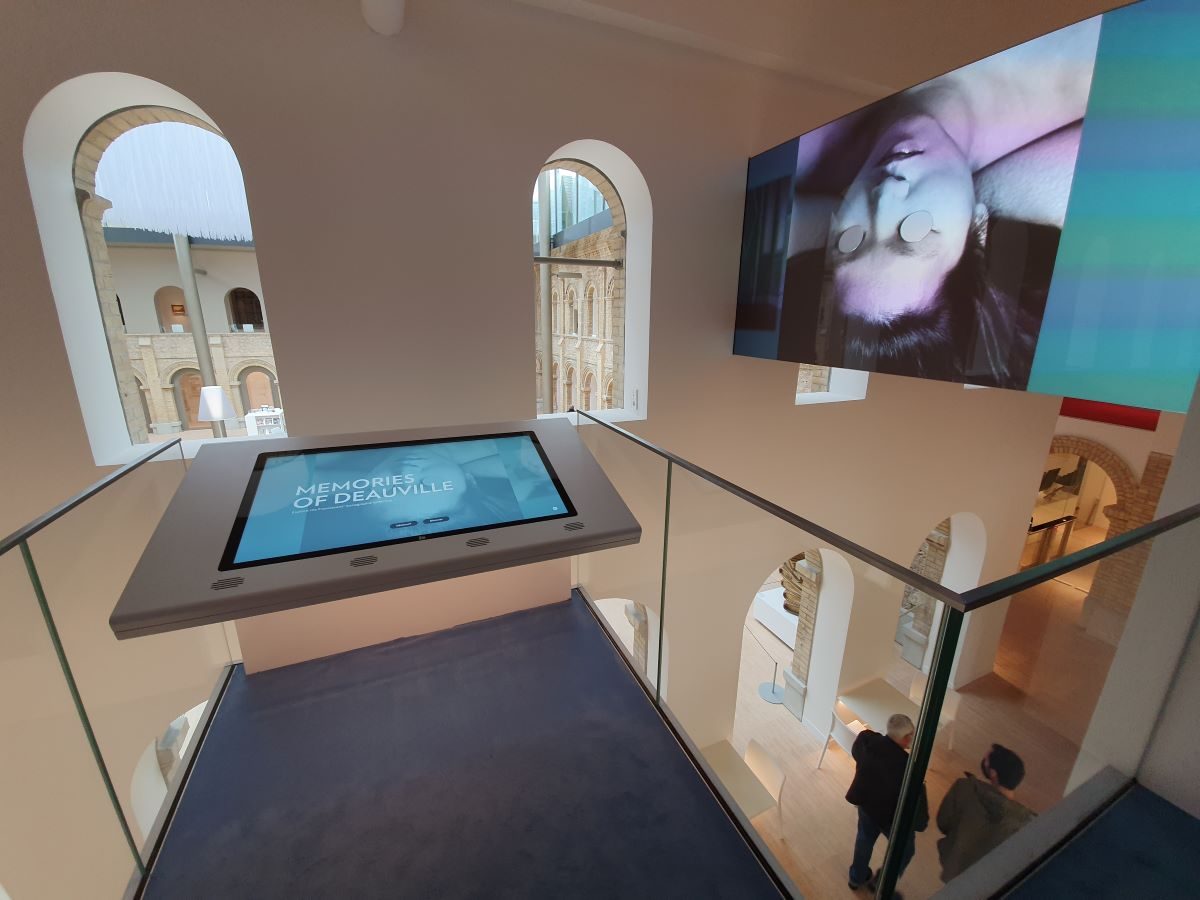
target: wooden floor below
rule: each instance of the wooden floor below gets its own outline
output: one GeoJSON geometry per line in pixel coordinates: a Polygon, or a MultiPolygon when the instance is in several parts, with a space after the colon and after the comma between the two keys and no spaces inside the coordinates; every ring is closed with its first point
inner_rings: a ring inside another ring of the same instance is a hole
{"type": "MultiPolygon", "coordinates": [[[[1106,677],[1115,649],[1085,634],[1077,624],[1088,582],[1085,575],[1065,581],[1051,581],[1012,599],[994,671],[960,691],[956,719],[939,733],[926,782],[932,816],[952,783],[966,771],[978,773],[980,761],[994,741],[1010,747],[1024,759],[1028,773],[1015,798],[1036,811],[1046,810],[1062,799],[1083,736],[1106,677]]],[[[750,616],[746,625],[758,640],[744,636],[736,717],[731,742],[738,752],[744,752],[749,739],[755,738],[783,765],[786,775],[781,817],[775,809],[756,818],[754,824],[807,899],[848,896],[847,876],[856,830],[856,811],[843,799],[853,776],[853,760],[835,744],[831,745],[821,769],[816,768],[823,740],[782,706],[769,704],[758,695],[758,685],[771,679],[776,661],[787,667],[792,651],[750,616]]],[[[929,897],[942,886],[936,848],[939,835],[934,825],[918,836],[916,856],[899,885],[907,898],[929,897]]],[[[898,654],[886,678],[905,694],[924,677],[901,659],[898,654]]],[[[876,869],[883,859],[885,840],[879,840],[872,865],[876,869]]]]}

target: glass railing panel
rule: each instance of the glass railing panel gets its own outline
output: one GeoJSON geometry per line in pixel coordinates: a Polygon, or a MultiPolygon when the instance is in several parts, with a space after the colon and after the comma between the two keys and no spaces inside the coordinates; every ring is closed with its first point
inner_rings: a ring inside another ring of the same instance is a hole
{"type": "MultiPolygon", "coordinates": [[[[1131,675],[1127,665],[1122,673],[1113,666],[1132,614],[1149,615],[1140,605],[1164,600],[1158,591],[1137,601],[1150,553],[1159,546],[1185,556],[1200,545],[1200,522],[1192,521],[1072,571],[1066,571],[969,614],[992,616],[1000,633],[991,670],[947,693],[956,710],[954,729],[934,742],[926,779],[933,817],[930,832],[943,841],[934,849],[939,883],[971,877],[969,870],[1038,817],[1049,813],[1107,766],[1120,763],[1112,755],[1106,734],[1115,726],[1105,711],[1105,690],[1127,693],[1129,686],[1112,682],[1131,675]]],[[[932,897],[932,889],[910,890],[903,880],[900,885],[906,896],[932,897]]],[[[1040,569],[1049,573],[1070,560],[1058,560],[1040,569]]],[[[1200,584],[1177,585],[1194,597],[1200,584]]]]}
{"type": "Polygon", "coordinates": [[[578,433],[641,526],[641,541],[635,545],[576,556],[576,578],[643,683],[654,693],[659,679],[664,526],[667,496],[667,461],[608,428],[580,419],[578,433]]]}
{"type": "Polygon", "coordinates": [[[121,897],[135,869],[135,856],[122,831],[119,811],[113,807],[82,727],[19,547],[0,556],[0,882],[11,897],[21,900],[58,900],[70,897],[121,897]]]}
{"type": "Polygon", "coordinates": [[[160,812],[171,797],[197,733],[201,712],[232,656],[224,625],[214,625],[118,641],[109,627],[108,618],[143,550],[186,471],[177,447],[135,469],[32,537],[29,543],[54,618],[129,828],[144,857],[160,812]]]}
{"type": "MultiPolygon", "coordinates": [[[[851,882],[866,890],[883,861],[906,758],[903,741],[887,736],[891,716],[908,716],[909,732],[894,726],[894,738],[910,737],[922,711],[925,654],[909,663],[896,636],[906,610],[906,583],[851,552],[772,514],[749,500],[676,464],[672,474],[666,572],[664,706],[734,808],[768,852],[778,870],[805,898],[844,897],[851,882]],[[867,766],[882,766],[888,775],[847,801],[859,765],[853,753],[856,744],[867,766]]],[[[933,834],[927,829],[917,835],[915,856],[899,883],[915,894],[929,894],[939,885],[933,834]]]]}

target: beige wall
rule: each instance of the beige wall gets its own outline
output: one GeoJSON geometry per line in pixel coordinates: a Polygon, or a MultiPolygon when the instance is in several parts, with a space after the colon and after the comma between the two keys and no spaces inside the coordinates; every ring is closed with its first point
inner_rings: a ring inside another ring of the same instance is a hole
{"type": "MultiPolygon", "coordinates": [[[[0,84],[0,273],[0,331],[8,340],[0,360],[0,405],[7,425],[0,449],[0,532],[15,527],[96,478],[45,270],[22,160],[20,136],[38,99],[61,81],[87,71],[126,71],[155,79],[186,94],[220,124],[243,166],[277,363],[286,381],[289,432],[303,434],[517,419],[532,415],[529,187],[550,152],[579,137],[607,140],[634,158],[649,185],[655,212],[650,370],[651,418],[637,429],[695,461],[907,565],[929,529],[955,511],[977,512],[989,529],[984,579],[1010,572],[1019,557],[1030,503],[1056,422],[1057,398],[873,376],[864,402],[795,407],[796,366],[731,356],[746,157],[863,103],[863,95],[778,75],[515,4],[466,0],[411,2],[406,29],[390,41],[368,31],[355,4],[305,0],[286,6],[213,0],[200,17],[188,6],[113,0],[103,5],[53,4],[5,17],[0,56],[22,76],[0,84]]],[[[729,570],[687,596],[693,605],[710,599],[720,611],[707,626],[667,618],[672,693],[717,684],[708,706],[687,708],[705,730],[719,734],[731,716],[744,614],[765,572],[813,542],[771,528],[771,541],[755,547],[753,529],[737,516],[714,524],[692,521],[698,560],[709,545],[728,548],[729,570]]],[[[938,20],[939,40],[930,40],[917,16],[888,41],[891,74],[904,84],[966,61],[952,33],[970,33],[973,56],[1037,34],[1039,20],[1010,12],[995,28],[963,15],[938,20]]],[[[855,668],[866,671],[889,651],[901,591],[862,579],[867,588],[855,608],[855,668]]],[[[831,50],[843,70],[854,69],[860,46],[850,40],[831,50]]],[[[149,736],[130,733],[117,753],[131,764],[149,736]]],[[[975,639],[985,660],[994,625],[975,639]]],[[[154,721],[194,703],[182,695],[154,721]]],[[[96,607],[111,608],[114,595],[87,595],[96,607]]],[[[1049,5],[1022,0],[1021,9],[1035,12],[1049,5]]]]}
{"type": "MultiPolygon", "coordinates": [[[[366,30],[354,5],[297,2],[282,17],[274,8],[217,0],[199,20],[180,8],[117,1],[101,7],[40,8],[36,17],[22,14],[0,38],[0,49],[24,74],[3,87],[0,193],[9,200],[0,233],[4,333],[23,337],[2,359],[0,404],[15,427],[0,460],[12,489],[2,514],[8,525],[25,519],[93,477],[40,253],[17,140],[38,98],[78,72],[122,70],[158,79],[200,103],[231,139],[245,174],[280,371],[286,373],[291,431],[299,433],[378,427],[378,409],[394,409],[396,426],[522,417],[534,409],[529,383],[528,187],[549,152],[576,137],[599,137],[620,146],[637,161],[650,184],[656,210],[651,390],[658,408],[697,418],[738,404],[742,421],[780,417],[766,438],[786,442],[803,428],[776,407],[795,390],[791,367],[729,358],[745,160],[750,154],[861,103],[863,97],[727,62],[634,36],[505,3],[414,3],[405,32],[388,41],[366,30]],[[471,264],[462,264],[457,234],[464,228],[488,229],[490,239],[471,243],[471,264]],[[479,335],[468,355],[448,366],[444,348],[461,343],[464,333],[479,335]],[[591,81],[606,85],[580,104],[577,85],[591,81]],[[269,51],[270,65],[251,72],[241,63],[269,51]],[[25,389],[29,371],[39,372],[37,397],[25,389]],[[53,471],[54,484],[27,475],[53,471]],[[337,298],[341,315],[330,317],[330,297],[337,298]]],[[[912,82],[942,70],[955,49],[944,42],[925,44],[914,21],[912,40],[895,42],[897,76],[912,82]]],[[[996,49],[1033,34],[1036,24],[1012,15],[1010,27],[970,39],[996,49]]],[[[930,523],[924,522],[900,554],[906,560],[930,523]]],[[[732,466],[728,446],[708,456],[732,466]]]]}
{"type": "MultiPolygon", "coordinates": [[[[120,298],[125,318],[126,332],[130,334],[155,334],[160,332],[153,301],[155,291],[166,285],[179,286],[180,278],[173,247],[169,245],[151,248],[110,245],[109,252],[117,294],[120,298]]],[[[259,297],[269,321],[266,300],[263,296],[256,258],[253,250],[231,249],[205,249],[196,247],[192,251],[194,267],[207,273],[197,275],[197,285],[207,326],[210,333],[229,332],[229,323],[224,296],[233,288],[244,287],[254,291],[259,297]]]]}

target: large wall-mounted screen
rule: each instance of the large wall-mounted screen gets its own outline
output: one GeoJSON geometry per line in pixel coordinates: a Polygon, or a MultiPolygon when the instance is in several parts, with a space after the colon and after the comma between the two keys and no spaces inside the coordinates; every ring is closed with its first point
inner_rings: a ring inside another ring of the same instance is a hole
{"type": "Polygon", "coordinates": [[[219,568],[227,570],[575,515],[575,510],[533,432],[526,432],[447,440],[397,443],[261,454],[258,458],[219,568]]]}
{"type": "Polygon", "coordinates": [[[1200,265],[1183,251],[1200,237],[1200,162],[1193,137],[1200,132],[1200,61],[1193,48],[1200,31],[1200,8],[1177,0],[1151,0],[1058,30],[895,94],[749,160],[734,353],[820,365],[1043,392],[1160,409],[1186,409],[1200,366],[1200,265]]]}

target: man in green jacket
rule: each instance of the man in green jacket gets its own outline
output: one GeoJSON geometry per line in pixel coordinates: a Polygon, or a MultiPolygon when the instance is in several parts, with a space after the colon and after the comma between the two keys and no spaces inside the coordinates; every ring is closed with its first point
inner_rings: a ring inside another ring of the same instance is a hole
{"type": "Polygon", "coordinates": [[[954,783],[943,800],[936,817],[938,829],[946,836],[938,840],[938,851],[942,869],[942,881],[948,882],[991,851],[1033,818],[1035,813],[1012,799],[1014,791],[1023,779],[1025,771],[1021,758],[1011,750],[999,744],[994,744],[981,762],[982,780],[968,773],[954,783]]]}

